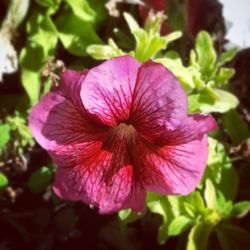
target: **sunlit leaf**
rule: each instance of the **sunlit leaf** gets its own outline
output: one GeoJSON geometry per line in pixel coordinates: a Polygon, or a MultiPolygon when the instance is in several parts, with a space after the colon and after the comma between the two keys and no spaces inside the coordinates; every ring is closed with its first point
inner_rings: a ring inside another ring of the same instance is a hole
{"type": "Polygon", "coordinates": [[[56,21],[56,25],[58,29],[59,33],[59,37],[65,48],[72,54],[78,56],[86,56],[87,54],[86,49],[88,45],[93,44],[100,44],[101,42],[100,38],[97,35],[92,25],[87,22],[85,22],[77,16],[72,15],[70,12],[66,12],[62,15],[60,15],[56,21]]]}
{"type": "Polygon", "coordinates": [[[187,248],[185,249],[190,250],[207,250],[208,239],[212,231],[212,226],[204,223],[199,223],[192,227],[192,228],[188,236],[187,248]]]}
{"type": "Polygon", "coordinates": [[[239,50],[238,48],[234,48],[229,50],[228,50],[222,53],[219,59],[217,64],[218,64],[219,67],[224,65],[226,63],[232,60],[235,56],[239,50]]]}
{"type": "Polygon", "coordinates": [[[213,46],[213,42],[212,39],[208,33],[204,31],[200,31],[202,32],[199,32],[196,38],[195,46],[195,50],[197,54],[198,58],[198,63],[200,66],[201,71],[204,76],[209,77],[212,73],[214,69],[215,64],[217,57],[216,52],[213,46]]]}
{"type": "Polygon", "coordinates": [[[235,203],[232,210],[232,215],[239,217],[244,217],[250,210],[250,201],[242,201],[235,203]]]}
{"type": "Polygon", "coordinates": [[[168,235],[171,236],[175,236],[180,234],[186,230],[192,225],[192,220],[188,217],[183,215],[178,217],[177,217],[173,219],[169,225],[168,230],[168,235]]]}

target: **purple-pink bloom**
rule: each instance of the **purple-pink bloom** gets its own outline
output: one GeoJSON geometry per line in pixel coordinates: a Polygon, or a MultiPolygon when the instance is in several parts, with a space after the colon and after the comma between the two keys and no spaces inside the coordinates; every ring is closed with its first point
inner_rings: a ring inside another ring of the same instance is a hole
{"type": "Polygon", "coordinates": [[[110,213],[125,208],[131,208],[135,211],[142,211],[145,207],[146,190],[167,195],[176,194],[184,195],[193,191],[203,174],[206,164],[208,151],[207,146],[207,133],[217,127],[216,123],[212,116],[199,114],[187,115],[187,96],[178,81],[172,73],[160,64],[149,61],[141,65],[137,60],[129,56],[122,56],[107,61],[87,71],[80,72],[71,70],[62,72],[60,86],[46,95],[40,102],[33,107],[29,120],[29,125],[33,135],[39,144],[46,149],[58,167],[56,173],[53,189],[57,195],[66,200],[80,201],[99,207],[100,213],[110,213]]]}

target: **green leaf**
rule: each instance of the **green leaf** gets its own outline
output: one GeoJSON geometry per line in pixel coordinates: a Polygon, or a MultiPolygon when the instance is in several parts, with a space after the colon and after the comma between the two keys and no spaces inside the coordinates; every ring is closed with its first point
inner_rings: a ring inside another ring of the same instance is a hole
{"type": "Polygon", "coordinates": [[[55,50],[57,42],[57,31],[49,15],[45,13],[41,13],[35,10],[28,21],[27,30],[29,37],[28,43],[26,47],[22,49],[20,54],[21,74],[21,78],[23,86],[32,104],[36,103],[38,101],[40,93],[40,86],[41,84],[40,73],[45,64],[49,57],[54,55],[55,50]]]}
{"type": "Polygon", "coordinates": [[[192,94],[194,95],[189,95],[188,98],[188,113],[194,113],[198,111],[199,111],[200,104],[199,101],[200,95],[198,94],[192,94]]]}
{"type": "Polygon", "coordinates": [[[192,227],[192,228],[188,236],[187,250],[205,250],[207,249],[208,239],[212,231],[212,229],[213,227],[204,223],[199,223],[192,227]]]}
{"type": "Polygon", "coordinates": [[[120,219],[123,223],[128,224],[133,222],[137,220],[142,217],[142,214],[140,213],[136,213],[134,212],[130,209],[126,209],[119,211],[118,215],[120,219]]]}
{"type": "Polygon", "coordinates": [[[52,15],[53,14],[59,9],[61,2],[61,0],[35,0],[37,4],[38,4],[44,7],[48,8],[48,14],[52,15]]]}
{"type": "Polygon", "coordinates": [[[123,12],[123,15],[128,25],[131,32],[132,33],[139,31],[137,30],[142,30],[136,21],[130,14],[125,12],[124,14],[123,12]]]}
{"type": "Polygon", "coordinates": [[[239,217],[240,218],[245,216],[250,210],[250,201],[240,201],[242,202],[238,202],[234,204],[232,211],[232,215],[235,216],[239,217]]]}
{"type": "Polygon", "coordinates": [[[51,183],[53,175],[53,171],[49,168],[44,166],[34,172],[30,177],[27,183],[27,184],[29,188],[32,192],[37,193],[42,191],[51,183]]]}
{"type": "Polygon", "coordinates": [[[34,11],[27,23],[27,30],[29,37],[29,42],[34,46],[41,47],[43,51],[43,59],[48,57],[48,55],[53,55],[54,53],[57,41],[57,30],[51,18],[48,14],[42,12],[34,11]]]}
{"type": "Polygon", "coordinates": [[[218,96],[218,99],[216,100],[212,100],[211,97],[210,99],[206,93],[200,93],[199,99],[198,100],[199,104],[199,108],[201,112],[208,113],[215,112],[224,113],[228,112],[230,109],[234,109],[239,103],[238,99],[232,94],[227,91],[222,90],[218,89],[214,89],[214,90],[218,96]]]}
{"type": "Polygon", "coordinates": [[[91,45],[87,47],[87,53],[92,57],[95,59],[100,60],[104,60],[119,56],[126,54],[120,49],[118,47],[114,41],[110,38],[108,41],[108,45],[91,45]]]}
{"type": "Polygon", "coordinates": [[[11,129],[11,130],[15,131],[15,146],[18,148],[22,148],[28,145],[32,146],[34,143],[33,138],[29,129],[27,125],[27,117],[23,116],[17,112],[16,111],[14,116],[8,116],[6,120],[11,129]]]}
{"type": "Polygon", "coordinates": [[[244,140],[250,137],[250,132],[248,126],[244,120],[242,118],[238,112],[234,109],[230,110],[224,115],[224,116],[222,120],[227,133],[232,141],[232,142],[234,145],[238,145],[240,143],[244,140]]]}
{"type": "Polygon", "coordinates": [[[96,17],[96,13],[91,7],[88,2],[89,1],[83,0],[66,0],[67,4],[71,7],[72,10],[75,15],[76,16],[86,22],[93,23],[95,22],[96,17]]]}
{"type": "Polygon", "coordinates": [[[92,25],[87,22],[85,22],[77,16],[75,16],[70,13],[64,12],[66,13],[61,14],[56,21],[56,25],[58,29],[59,33],[59,37],[65,48],[72,54],[78,56],[85,56],[87,55],[86,50],[87,46],[91,44],[97,44],[102,43],[100,39],[97,35],[92,25]]]}
{"type": "Polygon", "coordinates": [[[207,207],[212,209],[215,210],[217,209],[216,197],[216,193],[213,183],[212,184],[211,180],[207,179],[205,185],[205,189],[204,196],[206,203],[207,207]]]}
{"type": "Polygon", "coordinates": [[[174,74],[178,79],[181,83],[184,89],[188,92],[192,90],[195,86],[193,80],[193,69],[192,67],[188,67],[188,68],[183,66],[181,59],[177,52],[173,51],[170,51],[166,53],[164,58],[160,58],[153,60],[156,62],[158,62],[162,64],[174,74]]]}
{"type": "MultiPolygon", "coordinates": [[[[161,215],[163,220],[158,230],[158,240],[159,244],[164,244],[166,241],[168,237],[168,226],[171,221],[175,216],[173,212],[174,207],[176,208],[178,204],[174,204],[176,199],[175,197],[172,197],[172,203],[170,203],[166,196],[162,196],[154,193],[148,193],[147,196],[147,205],[149,209],[152,213],[155,213],[161,215]]],[[[178,209],[175,209],[175,212],[177,212],[178,209]]]]}
{"type": "Polygon", "coordinates": [[[168,43],[172,42],[180,37],[182,33],[178,31],[174,32],[171,33],[166,36],[161,37],[159,33],[158,32],[154,33],[151,32],[151,30],[147,32],[144,29],[140,28],[138,24],[134,18],[129,14],[128,13],[124,13],[124,17],[136,41],[135,56],[140,62],[142,62],[146,61],[151,58],[154,58],[159,51],[167,48],[168,43]]]}
{"type": "Polygon", "coordinates": [[[9,142],[10,138],[10,126],[7,124],[0,124],[0,154],[1,152],[4,148],[7,143],[9,142]]]}
{"type": "Polygon", "coordinates": [[[188,217],[183,215],[178,217],[177,217],[172,220],[168,227],[168,235],[171,236],[175,236],[180,234],[186,230],[192,225],[192,220],[188,217]]]}
{"type": "Polygon", "coordinates": [[[229,218],[231,215],[232,210],[233,206],[233,205],[232,201],[226,201],[226,200],[222,192],[218,191],[217,192],[217,209],[219,213],[224,217],[222,218],[229,218]]]}
{"type": "Polygon", "coordinates": [[[4,173],[0,172],[0,190],[2,190],[7,186],[9,182],[7,177],[4,173]]]}
{"type": "Polygon", "coordinates": [[[196,38],[195,46],[195,50],[197,54],[198,58],[198,63],[200,66],[201,72],[206,78],[210,77],[214,69],[216,60],[217,58],[216,52],[213,46],[213,42],[211,37],[210,37],[209,33],[205,32],[206,31],[202,31],[200,32],[199,32],[196,38]]]}
{"type": "Polygon", "coordinates": [[[226,152],[224,146],[216,140],[211,138],[209,138],[209,149],[208,166],[206,170],[205,174],[203,178],[205,179],[207,178],[211,179],[215,186],[215,188],[221,191],[226,199],[227,200],[233,200],[237,192],[239,179],[236,171],[232,165],[230,158],[228,157],[226,152]]]}
{"type": "Polygon", "coordinates": [[[235,74],[235,70],[230,68],[222,68],[224,67],[220,68],[218,73],[214,79],[216,87],[217,86],[219,86],[227,84],[230,78],[235,74]]]}
{"type": "Polygon", "coordinates": [[[199,191],[195,191],[193,192],[187,196],[185,198],[186,202],[189,202],[187,203],[193,206],[191,207],[193,207],[195,211],[193,212],[197,213],[201,213],[203,212],[205,208],[205,204],[200,192],[199,191]]]}
{"type": "Polygon", "coordinates": [[[217,64],[219,68],[220,67],[224,65],[224,64],[232,60],[238,52],[239,51],[238,48],[235,48],[231,49],[221,54],[220,58],[219,59],[217,64]]]}
{"type": "MultiPolygon", "coordinates": [[[[21,76],[22,84],[30,100],[31,104],[34,104],[38,101],[40,93],[41,81],[39,73],[40,71],[40,67],[37,72],[29,70],[25,68],[22,68],[21,76]]],[[[23,50],[21,54],[21,57],[30,58],[31,56],[32,55],[28,52],[31,51],[27,48],[28,49],[23,50]]]]}

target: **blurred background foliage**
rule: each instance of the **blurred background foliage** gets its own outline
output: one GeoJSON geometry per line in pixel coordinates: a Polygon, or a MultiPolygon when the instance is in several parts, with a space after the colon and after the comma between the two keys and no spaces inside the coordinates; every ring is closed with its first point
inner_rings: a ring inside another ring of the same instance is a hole
{"type": "Polygon", "coordinates": [[[248,80],[249,76],[249,51],[238,48],[225,49],[225,29],[224,20],[221,13],[222,7],[217,1],[184,1],[180,0],[156,1],[119,0],[115,1],[95,0],[13,0],[1,2],[0,65],[0,143],[0,249],[58,249],[79,248],[79,244],[86,249],[183,249],[191,250],[215,249],[248,249],[250,245],[250,218],[248,213],[250,209],[249,165],[250,155],[250,113],[248,80]],[[84,204],[61,201],[51,190],[55,167],[46,153],[34,142],[27,126],[27,118],[31,107],[54,86],[58,84],[60,72],[66,67],[80,70],[94,66],[103,60],[129,53],[142,63],[150,59],[169,68],[177,77],[188,95],[190,113],[196,112],[211,113],[215,116],[219,125],[219,130],[209,135],[209,156],[206,171],[202,180],[196,190],[188,196],[164,196],[148,192],[147,201],[147,210],[140,214],[134,213],[128,209],[111,216],[100,216],[96,211],[84,204]]]}

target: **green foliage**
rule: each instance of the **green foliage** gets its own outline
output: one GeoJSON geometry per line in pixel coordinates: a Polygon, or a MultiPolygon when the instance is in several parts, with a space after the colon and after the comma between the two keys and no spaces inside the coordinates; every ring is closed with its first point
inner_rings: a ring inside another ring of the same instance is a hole
{"type": "Polygon", "coordinates": [[[195,225],[194,225],[191,230],[188,237],[188,240],[186,249],[189,250],[205,250],[207,249],[208,239],[210,235],[212,230],[212,226],[204,223],[199,223],[195,225]]]}
{"type": "Polygon", "coordinates": [[[235,203],[232,209],[232,215],[234,215],[238,217],[244,217],[250,210],[250,201],[243,201],[235,203]]]}
{"type": "Polygon", "coordinates": [[[0,172],[0,193],[1,195],[1,191],[8,185],[9,181],[7,177],[4,173],[0,172]]]}
{"type": "Polygon", "coordinates": [[[56,21],[56,25],[58,30],[58,34],[61,41],[65,48],[72,54],[78,56],[85,56],[86,54],[86,49],[89,44],[97,43],[101,43],[101,41],[94,30],[92,26],[88,22],[84,21],[76,15],[72,15],[72,13],[65,11],[62,16],[61,14],[56,21]]]}
{"type": "Polygon", "coordinates": [[[30,145],[31,147],[34,143],[32,136],[28,127],[27,126],[27,122],[26,117],[21,116],[18,112],[13,116],[11,116],[7,117],[6,121],[10,128],[14,133],[15,140],[14,142],[14,146],[17,151],[22,151],[22,147],[23,148],[30,145]]]}
{"type": "Polygon", "coordinates": [[[120,56],[125,54],[117,45],[114,41],[114,40],[110,38],[107,45],[91,45],[87,47],[87,53],[92,57],[95,59],[100,60],[110,59],[114,57],[120,56]]]}
{"type": "Polygon", "coordinates": [[[44,166],[33,172],[28,181],[27,184],[29,188],[32,192],[37,193],[42,191],[51,183],[53,175],[53,171],[52,168],[51,168],[44,166]]]}
{"type": "MultiPolygon", "coordinates": [[[[194,48],[190,51],[188,63],[184,63],[174,45],[168,50],[170,43],[181,37],[181,31],[175,31],[166,35],[161,35],[160,30],[165,18],[163,14],[150,14],[147,19],[143,28],[139,26],[137,20],[129,13],[122,14],[129,28],[131,38],[127,36],[126,31],[118,30],[116,38],[109,37],[109,27],[105,30],[99,30],[100,22],[107,17],[104,0],[37,0],[32,2],[32,9],[27,16],[25,26],[26,36],[25,47],[21,48],[19,56],[20,60],[21,80],[30,102],[29,106],[35,104],[53,84],[50,79],[44,80],[43,71],[49,60],[57,56],[57,48],[64,51],[73,61],[72,65],[89,60],[88,55],[97,60],[103,60],[126,54],[133,56],[142,63],[150,59],[165,66],[177,77],[188,95],[189,107],[189,113],[197,112],[208,113],[216,112],[225,113],[220,120],[234,146],[250,137],[249,128],[236,110],[239,101],[230,91],[227,84],[235,72],[225,64],[231,61],[239,50],[233,49],[224,52],[219,55],[214,47],[212,38],[206,31],[202,31],[196,36],[194,48]],[[103,34],[102,38],[108,41],[104,45],[98,34],[103,34]],[[134,41],[135,47],[130,48],[134,41]]],[[[222,142],[216,139],[209,138],[209,153],[206,171],[197,189],[187,196],[168,196],[151,193],[147,193],[147,207],[150,212],[161,216],[162,222],[158,230],[158,244],[164,244],[171,237],[182,235],[187,236],[186,249],[191,250],[200,250],[207,249],[212,234],[216,234],[222,250],[235,249],[241,249],[249,243],[249,233],[234,225],[234,221],[243,217],[250,211],[250,201],[246,200],[236,202],[239,180],[238,174],[222,142]]],[[[0,124],[0,153],[1,157],[9,146],[13,146],[13,155],[21,155],[27,147],[35,145],[27,125],[27,108],[22,105],[24,110],[7,115],[0,124]]],[[[32,172],[27,181],[28,188],[35,193],[43,192],[51,184],[54,172],[51,167],[38,166],[36,171],[32,172]]],[[[68,207],[60,210],[55,216],[54,222],[60,228],[65,230],[74,228],[78,219],[73,209],[68,207]]],[[[123,231],[127,230],[127,225],[142,218],[145,213],[136,213],[129,209],[119,211],[120,226],[123,231]]],[[[180,30],[184,29],[183,5],[174,15],[170,12],[171,23],[180,30]]],[[[8,185],[8,177],[0,171],[0,192],[8,185]]],[[[173,9],[173,1],[169,1],[169,9],[173,9]]],[[[10,110],[16,109],[12,106],[10,110]]],[[[17,101],[23,103],[21,99],[17,101]]]]}
{"type": "Polygon", "coordinates": [[[22,49],[20,56],[21,70],[21,75],[22,83],[29,97],[32,104],[36,103],[39,98],[41,86],[41,79],[40,77],[41,71],[44,66],[49,58],[54,55],[57,42],[57,31],[55,26],[49,14],[47,13],[39,12],[38,10],[33,12],[28,21],[26,27],[29,39],[28,39],[26,47],[22,49]]]}
{"type": "MultiPolygon", "coordinates": [[[[138,24],[136,20],[128,13],[124,13],[124,17],[129,27],[130,31],[133,35],[136,43],[135,50],[130,52],[130,54],[134,55],[140,62],[144,62],[151,58],[155,58],[161,50],[165,50],[167,48],[168,44],[177,39],[180,38],[181,34],[179,31],[173,32],[165,36],[161,36],[160,31],[161,24],[164,20],[164,16],[159,13],[156,15],[150,15],[146,21],[145,29],[141,28],[138,24]]],[[[113,40],[109,39],[108,45],[92,45],[88,47],[87,51],[93,58],[98,59],[109,59],[113,57],[121,55],[126,53],[120,50],[113,40]]]]}
{"type": "Polygon", "coordinates": [[[207,166],[208,164],[204,177],[204,179],[209,178],[213,183],[218,190],[220,190],[227,199],[233,200],[237,192],[239,179],[238,181],[238,175],[236,171],[232,165],[230,158],[228,157],[226,152],[224,146],[216,140],[211,138],[209,138],[209,156],[207,166]]]}
{"type": "Polygon", "coordinates": [[[250,132],[248,127],[246,123],[242,118],[238,112],[236,110],[232,109],[224,115],[223,120],[223,124],[231,140],[234,145],[237,145],[244,140],[250,137],[250,132]]]}
{"type": "Polygon", "coordinates": [[[0,124],[0,136],[1,134],[0,139],[0,155],[1,153],[1,152],[4,148],[6,144],[7,144],[10,139],[10,131],[11,129],[9,125],[7,124],[0,124]]]}
{"type": "Polygon", "coordinates": [[[93,43],[102,43],[96,32],[94,26],[101,20],[99,16],[100,12],[105,15],[103,0],[102,2],[97,10],[94,10],[90,5],[88,0],[82,1],[77,0],[61,2],[60,0],[37,0],[36,3],[44,8],[36,7],[29,16],[26,25],[27,38],[25,47],[21,51],[20,55],[21,73],[21,79],[25,90],[30,100],[31,104],[35,103],[40,99],[42,86],[41,85],[41,73],[49,59],[55,56],[56,49],[59,39],[66,50],[72,54],[78,56],[86,56],[86,50],[87,46],[93,43]],[[57,12],[61,14],[57,16],[52,14],[57,13],[57,12]]]}
{"type": "Polygon", "coordinates": [[[225,113],[234,108],[238,105],[238,101],[236,97],[228,91],[220,88],[227,84],[229,80],[234,74],[234,70],[223,66],[227,62],[231,60],[236,54],[237,50],[233,49],[223,53],[220,57],[217,56],[212,39],[207,32],[201,31],[197,36],[194,49],[190,53],[190,60],[188,66],[184,66],[178,53],[174,51],[167,52],[164,57],[157,58],[155,61],[161,63],[166,67],[171,70],[180,81],[185,90],[189,95],[189,112],[200,112],[209,113],[214,112],[225,113]]]}

